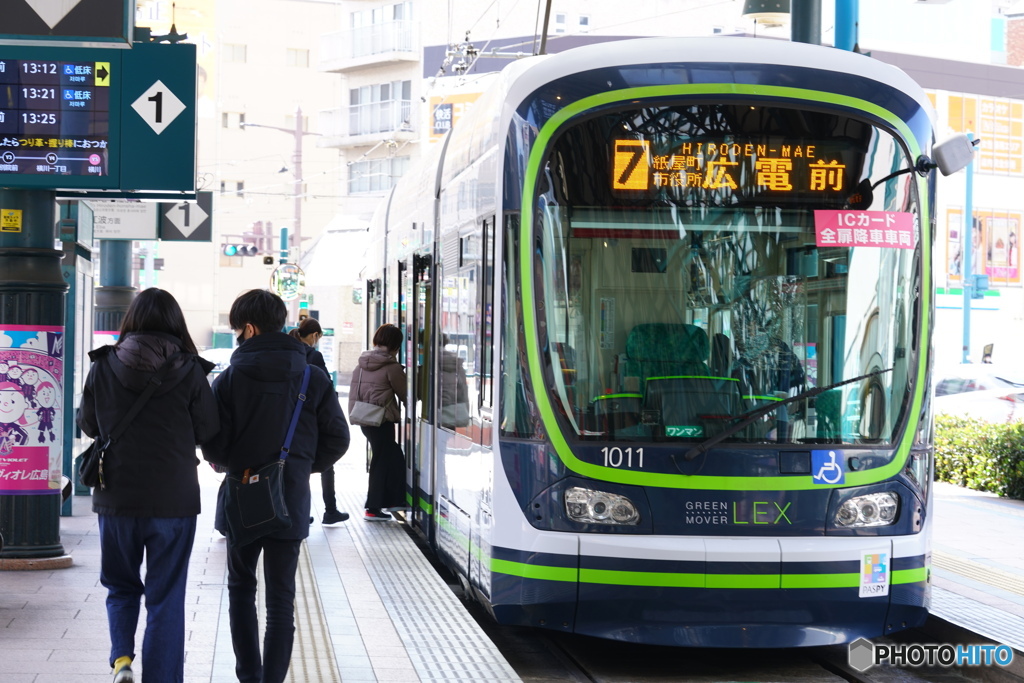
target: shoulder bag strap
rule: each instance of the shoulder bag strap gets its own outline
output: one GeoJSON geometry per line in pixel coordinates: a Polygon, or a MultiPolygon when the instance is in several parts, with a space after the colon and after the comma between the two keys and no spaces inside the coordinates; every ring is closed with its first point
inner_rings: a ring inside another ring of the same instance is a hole
{"type": "Polygon", "coordinates": [[[134,418],[141,410],[155,392],[161,385],[163,380],[173,361],[181,355],[179,351],[165,360],[165,361],[154,375],[150,379],[146,387],[130,410],[125,414],[111,433],[109,440],[111,442],[116,441],[123,433],[134,418]]]}
{"type": "Polygon", "coordinates": [[[289,454],[290,445],[292,441],[299,417],[306,398],[306,393],[308,386],[310,374],[310,367],[308,364],[305,368],[300,389],[291,420],[287,433],[286,438],[281,450],[280,459],[286,459],[289,454]]]}

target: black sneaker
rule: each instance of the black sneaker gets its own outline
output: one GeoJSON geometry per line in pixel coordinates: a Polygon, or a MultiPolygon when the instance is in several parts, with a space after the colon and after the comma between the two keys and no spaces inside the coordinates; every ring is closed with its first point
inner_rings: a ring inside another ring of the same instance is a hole
{"type": "Polygon", "coordinates": [[[367,521],[387,521],[392,519],[391,515],[378,509],[367,509],[364,514],[364,519],[367,521]]]}
{"type": "Polygon", "coordinates": [[[337,510],[325,512],[322,522],[323,526],[330,526],[344,522],[349,519],[349,513],[341,512],[337,510]]]}

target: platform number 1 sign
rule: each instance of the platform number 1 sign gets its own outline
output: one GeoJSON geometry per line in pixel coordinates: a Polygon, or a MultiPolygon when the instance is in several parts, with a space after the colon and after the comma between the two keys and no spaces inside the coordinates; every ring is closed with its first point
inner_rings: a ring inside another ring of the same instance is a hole
{"type": "Polygon", "coordinates": [[[157,135],[161,134],[187,107],[162,81],[158,80],[133,102],[132,107],[157,135]]]}

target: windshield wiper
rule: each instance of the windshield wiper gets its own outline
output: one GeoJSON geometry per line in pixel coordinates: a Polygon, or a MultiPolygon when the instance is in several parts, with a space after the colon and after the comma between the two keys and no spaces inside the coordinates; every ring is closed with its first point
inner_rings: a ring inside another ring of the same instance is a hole
{"type": "Polygon", "coordinates": [[[878,370],[856,377],[821,387],[814,387],[779,401],[771,403],[735,417],[739,421],[687,451],[682,457],[687,461],[691,461],[725,439],[746,427],[765,415],[783,406],[796,401],[816,396],[826,391],[888,372],[892,372],[893,368],[878,370]]]}

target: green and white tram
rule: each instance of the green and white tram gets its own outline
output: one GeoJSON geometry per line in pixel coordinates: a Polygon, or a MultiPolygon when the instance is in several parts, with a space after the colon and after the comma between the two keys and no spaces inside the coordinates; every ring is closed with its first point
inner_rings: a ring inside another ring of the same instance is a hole
{"type": "Polygon", "coordinates": [[[932,303],[933,168],[949,173],[967,164],[973,148],[962,136],[934,148],[931,106],[923,91],[903,72],[862,55],[817,46],[740,38],[632,40],[598,45],[510,64],[442,143],[400,181],[374,217],[368,279],[369,328],[390,321],[405,329],[410,393],[401,438],[407,455],[411,521],[498,621],[662,645],[741,647],[812,646],[886,634],[924,623],[929,605],[932,443],[928,382],[932,303]]]}

